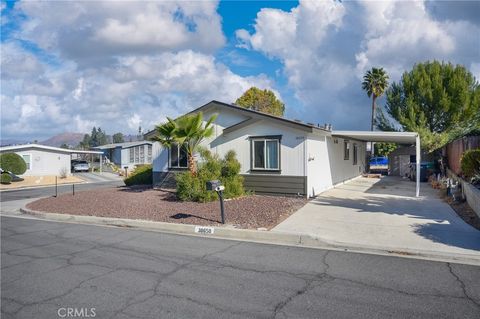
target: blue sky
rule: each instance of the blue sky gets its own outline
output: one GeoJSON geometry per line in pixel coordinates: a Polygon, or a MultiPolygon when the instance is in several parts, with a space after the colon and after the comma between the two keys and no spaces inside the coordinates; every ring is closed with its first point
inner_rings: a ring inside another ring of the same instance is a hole
{"type": "Polygon", "coordinates": [[[116,132],[135,133],[141,125],[146,131],[164,120],[166,116],[176,116],[214,99],[231,103],[251,86],[272,89],[286,104],[286,116],[316,123],[332,123],[335,129],[369,129],[370,100],[361,89],[361,78],[365,71],[373,66],[385,68],[393,81],[398,81],[402,73],[411,69],[415,63],[436,59],[465,65],[478,79],[480,75],[480,38],[472,35],[480,34],[480,2],[418,1],[308,1],[172,1],[168,2],[60,1],[39,2],[35,1],[2,2],[1,41],[1,139],[40,140],[62,132],[89,132],[92,126],[100,126],[111,134],[116,132]]]}

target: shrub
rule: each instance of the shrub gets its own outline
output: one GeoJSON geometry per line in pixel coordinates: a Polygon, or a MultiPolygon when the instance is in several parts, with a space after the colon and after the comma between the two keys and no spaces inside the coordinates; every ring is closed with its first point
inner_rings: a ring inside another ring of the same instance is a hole
{"type": "Polygon", "coordinates": [[[478,149],[469,150],[463,153],[461,160],[461,170],[464,175],[468,178],[471,178],[478,174],[480,174],[480,148],[478,149]]]}
{"type": "Polygon", "coordinates": [[[19,175],[24,174],[27,168],[27,166],[25,162],[22,157],[17,154],[13,153],[3,153],[5,154],[0,154],[0,166],[3,170],[8,171],[14,174],[19,175]]]}
{"type": "Polygon", "coordinates": [[[152,165],[143,165],[145,166],[140,166],[135,168],[135,170],[131,173],[129,175],[124,181],[127,186],[138,185],[151,185],[153,181],[152,178],[152,165]]]}
{"type": "Polygon", "coordinates": [[[63,179],[67,177],[67,169],[66,167],[62,167],[59,171],[59,175],[61,179],[63,179]]]}
{"type": "Polygon", "coordinates": [[[12,177],[7,173],[2,173],[0,177],[0,183],[3,184],[10,184],[12,180],[12,177]]]}
{"type": "Polygon", "coordinates": [[[176,178],[177,186],[177,197],[183,201],[192,201],[205,202],[217,200],[216,192],[206,190],[206,182],[210,180],[220,180],[225,187],[224,198],[232,198],[240,196],[244,194],[243,181],[243,177],[239,175],[240,169],[240,164],[237,159],[234,151],[230,151],[225,155],[224,159],[220,159],[216,154],[212,155],[208,150],[200,150],[201,160],[197,171],[197,175],[193,176],[190,172],[184,172],[177,174],[176,178]]]}

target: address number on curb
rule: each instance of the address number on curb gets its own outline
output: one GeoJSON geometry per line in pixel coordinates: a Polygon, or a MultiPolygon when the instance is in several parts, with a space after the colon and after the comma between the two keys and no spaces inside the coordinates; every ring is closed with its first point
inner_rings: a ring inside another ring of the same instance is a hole
{"type": "Polygon", "coordinates": [[[214,229],[213,227],[209,227],[195,226],[195,233],[206,234],[214,234],[214,229]]]}

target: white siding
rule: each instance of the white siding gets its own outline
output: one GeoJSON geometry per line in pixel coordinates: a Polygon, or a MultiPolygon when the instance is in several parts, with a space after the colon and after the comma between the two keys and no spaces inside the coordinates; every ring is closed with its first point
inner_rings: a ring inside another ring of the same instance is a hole
{"type": "Polygon", "coordinates": [[[350,140],[350,154],[348,160],[344,160],[344,139],[340,138],[328,137],[327,142],[328,154],[333,185],[339,184],[362,174],[365,170],[365,162],[366,160],[365,155],[366,143],[354,140],[350,140]],[[353,146],[354,142],[358,146],[357,165],[353,165],[353,146]],[[334,143],[336,139],[339,143],[334,143]]]}
{"type": "Polygon", "coordinates": [[[22,176],[40,176],[55,175],[59,176],[62,169],[65,168],[67,175],[71,175],[71,158],[70,154],[52,151],[36,149],[32,148],[33,149],[26,149],[15,151],[13,152],[21,156],[31,154],[31,168],[25,172],[22,176]]]}
{"type": "Polygon", "coordinates": [[[153,145],[152,153],[153,159],[153,171],[156,172],[167,172],[168,170],[168,149],[162,147],[160,143],[156,141],[153,145]]]}
{"type": "Polygon", "coordinates": [[[308,196],[314,196],[332,187],[333,184],[332,179],[331,166],[328,154],[327,141],[328,137],[324,137],[310,136],[307,141],[307,170],[308,174],[307,183],[307,190],[308,196]]]}
{"type": "MultiPolygon", "coordinates": [[[[250,141],[249,137],[254,136],[281,135],[280,161],[281,171],[279,175],[298,176],[305,176],[306,167],[305,166],[304,156],[305,150],[304,141],[306,134],[305,132],[277,124],[271,121],[260,121],[225,135],[223,135],[223,129],[243,121],[248,117],[229,110],[223,110],[219,113],[214,125],[214,135],[202,143],[202,146],[209,148],[212,152],[218,154],[221,158],[230,150],[234,150],[241,165],[241,174],[250,174],[251,158],[250,141]]],[[[162,148],[159,143],[155,143],[153,172],[164,172],[168,171],[168,150],[162,148]]],[[[217,111],[209,111],[204,113],[204,119],[207,119],[217,111]]]]}
{"type": "MultiPolygon", "coordinates": [[[[255,173],[250,171],[251,161],[251,147],[249,137],[256,136],[262,136],[281,135],[280,160],[281,175],[296,176],[305,176],[305,165],[304,156],[305,150],[304,141],[306,134],[305,132],[274,123],[273,121],[260,121],[225,135],[223,135],[223,129],[246,119],[234,112],[222,110],[215,123],[215,135],[203,144],[209,148],[215,153],[222,156],[230,150],[234,150],[241,165],[241,174],[255,173]]],[[[210,111],[203,116],[207,118],[215,112],[210,111]]]]}

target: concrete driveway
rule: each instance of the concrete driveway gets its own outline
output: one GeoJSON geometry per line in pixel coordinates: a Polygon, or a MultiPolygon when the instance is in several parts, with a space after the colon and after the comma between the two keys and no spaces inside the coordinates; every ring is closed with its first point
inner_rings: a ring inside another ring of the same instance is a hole
{"type": "Polygon", "coordinates": [[[329,243],[342,246],[425,253],[454,254],[467,255],[480,260],[480,232],[466,223],[438,196],[438,192],[425,183],[421,183],[421,198],[414,198],[415,184],[407,180],[390,176],[377,179],[359,178],[328,191],[310,202],[272,230],[276,231],[308,234],[329,243]]]}

